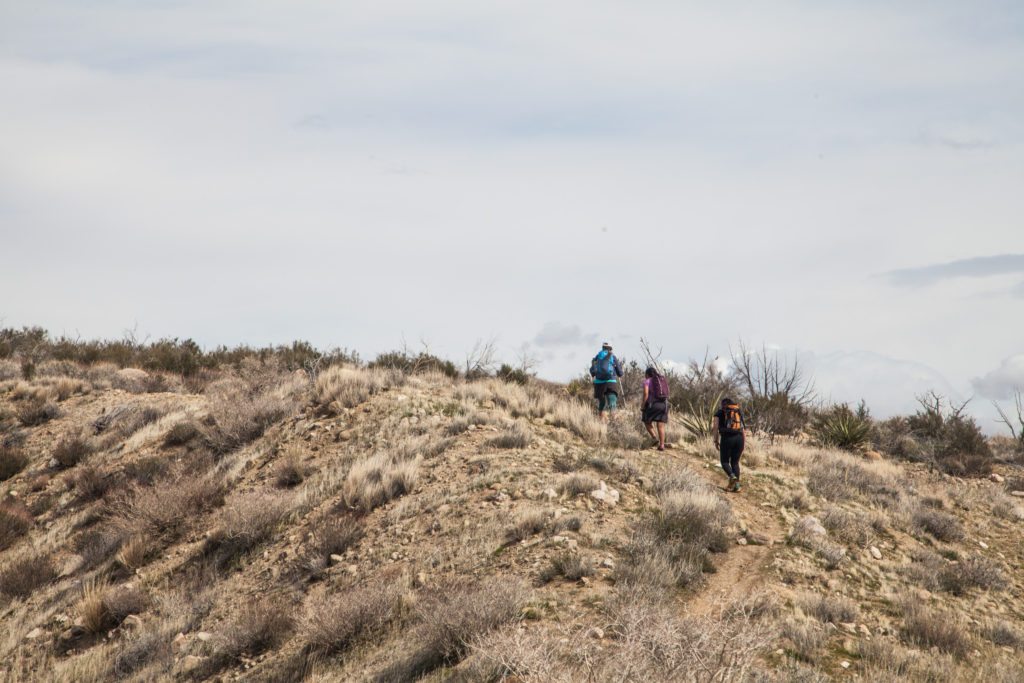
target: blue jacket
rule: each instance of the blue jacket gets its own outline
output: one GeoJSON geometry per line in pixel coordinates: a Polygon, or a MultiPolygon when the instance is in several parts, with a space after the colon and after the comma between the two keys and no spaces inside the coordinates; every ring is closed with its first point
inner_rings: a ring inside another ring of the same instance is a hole
{"type": "Polygon", "coordinates": [[[623,373],[619,359],[606,350],[602,349],[593,360],[590,371],[591,376],[594,377],[593,384],[614,383],[618,382],[616,377],[622,377],[623,373]],[[606,380],[598,379],[596,375],[598,366],[608,355],[611,355],[612,364],[614,369],[614,374],[613,378],[606,380]]]}

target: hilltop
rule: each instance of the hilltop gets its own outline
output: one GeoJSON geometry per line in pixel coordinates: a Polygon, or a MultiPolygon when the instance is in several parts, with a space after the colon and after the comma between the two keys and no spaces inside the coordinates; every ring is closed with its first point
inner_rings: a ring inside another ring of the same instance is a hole
{"type": "Polygon", "coordinates": [[[563,387],[533,380],[464,379],[435,367],[372,368],[344,359],[314,371],[289,371],[280,364],[250,358],[196,382],[172,374],[97,363],[42,362],[27,381],[15,364],[0,365],[0,477],[0,669],[7,680],[607,681],[1023,680],[1022,590],[1024,480],[1014,462],[994,460],[992,475],[967,478],[887,453],[852,453],[816,446],[806,437],[749,440],[743,493],[727,494],[712,444],[671,426],[667,452],[648,450],[629,410],[607,427],[563,387]]]}

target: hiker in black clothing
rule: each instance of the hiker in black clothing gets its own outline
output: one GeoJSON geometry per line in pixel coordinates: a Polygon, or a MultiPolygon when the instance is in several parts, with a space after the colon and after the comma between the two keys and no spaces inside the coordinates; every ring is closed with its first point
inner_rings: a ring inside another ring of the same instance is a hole
{"type": "Polygon", "coordinates": [[[744,448],[744,425],[742,413],[738,404],[732,398],[724,398],[721,403],[721,407],[714,413],[713,428],[713,436],[716,446],[720,451],[720,460],[722,468],[729,477],[729,484],[726,490],[732,492],[740,492],[740,470],[739,461],[744,448]]]}
{"type": "Polygon", "coordinates": [[[657,444],[659,451],[665,451],[665,428],[668,421],[668,383],[666,377],[658,373],[654,367],[648,367],[645,372],[645,378],[643,386],[642,421],[648,432],[657,444]],[[655,422],[657,426],[657,434],[655,430],[655,422]]]}

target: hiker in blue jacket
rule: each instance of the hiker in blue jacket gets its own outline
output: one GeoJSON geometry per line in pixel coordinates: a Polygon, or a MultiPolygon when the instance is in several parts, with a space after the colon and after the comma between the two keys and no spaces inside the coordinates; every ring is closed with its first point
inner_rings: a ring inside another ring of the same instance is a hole
{"type": "Polygon", "coordinates": [[[598,403],[598,410],[602,420],[607,420],[610,413],[617,409],[619,390],[618,378],[623,376],[623,372],[620,362],[612,352],[612,347],[609,343],[603,342],[601,351],[592,360],[590,373],[593,378],[594,390],[594,396],[598,403]]]}

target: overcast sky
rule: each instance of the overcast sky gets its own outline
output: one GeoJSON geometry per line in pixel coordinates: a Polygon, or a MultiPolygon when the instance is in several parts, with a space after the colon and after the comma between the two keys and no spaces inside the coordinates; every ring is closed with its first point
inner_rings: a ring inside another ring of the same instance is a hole
{"type": "Polygon", "coordinates": [[[642,335],[661,345],[668,360],[726,351],[738,338],[803,353],[823,394],[842,401],[865,397],[881,413],[912,409],[914,394],[930,387],[965,398],[990,422],[986,405],[1024,381],[1024,5],[1013,0],[964,2],[497,2],[81,1],[0,0],[0,315],[5,325],[39,324],[59,333],[115,337],[134,325],[142,335],[192,337],[204,345],[283,342],[297,338],[374,353],[424,339],[439,354],[460,358],[478,338],[496,337],[506,359],[527,345],[547,377],[564,378],[583,370],[603,338],[630,357],[642,335]]]}

